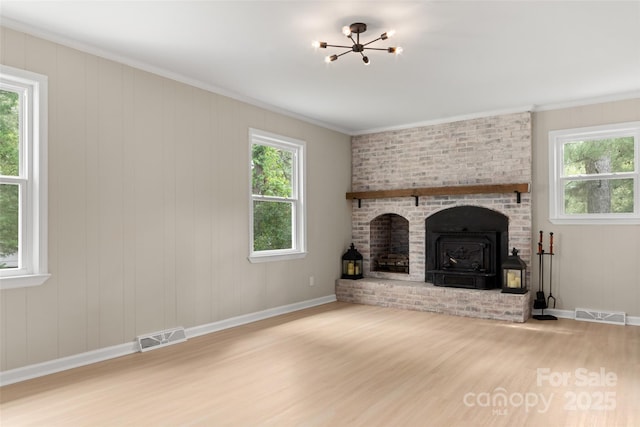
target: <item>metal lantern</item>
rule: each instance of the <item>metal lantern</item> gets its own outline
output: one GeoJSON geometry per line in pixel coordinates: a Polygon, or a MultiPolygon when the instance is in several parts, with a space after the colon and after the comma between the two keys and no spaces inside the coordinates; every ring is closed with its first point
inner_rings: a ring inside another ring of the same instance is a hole
{"type": "Polygon", "coordinates": [[[342,256],[342,279],[359,279],[363,277],[362,273],[363,269],[363,257],[355,248],[353,243],[352,243],[349,250],[342,256]]]}
{"type": "Polygon", "coordinates": [[[512,254],[502,263],[503,276],[502,293],[525,294],[528,291],[525,283],[526,273],[526,264],[518,255],[518,250],[513,247],[512,254]]]}

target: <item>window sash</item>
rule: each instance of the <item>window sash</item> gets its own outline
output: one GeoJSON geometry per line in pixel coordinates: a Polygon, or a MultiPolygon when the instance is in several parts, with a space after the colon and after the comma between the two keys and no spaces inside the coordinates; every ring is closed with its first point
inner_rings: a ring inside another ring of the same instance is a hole
{"type": "Polygon", "coordinates": [[[254,246],[254,252],[267,253],[281,253],[284,251],[293,251],[297,249],[296,228],[296,204],[294,201],[284,200],[274,200],[254,199],[254,216],[253,214],[254,221],[253,225],[254,233],[254,238],[253,242],[254,246]],[[287,217],[289,234],[287,239],[289,243],[288,247],[284,247],[268,249],[261,249],[257,250],[255,249],[256,237],[262,237],[255,235],[256,231],[256,204],[265,203],[270,204],[273,206],[283,206],[289,210],[287,217]]]}
{"type": "MultiPolygon", "coordinates": [[[[610,179],[601,178],[577,179],[567,178],[561,180],[561,184],[563,188],[563,202],[567,201],[566,197],[568,188],[566,187],[571,183],[580,183],[582,184],[607,182],[610,186],[610,188],[616,184],[621,184],[620,181],[630,181],[632,189],[635,184],[635,180],[632,178],[621,178],[608,178],[610,179]]],[[[637,198],[632,198],[631,202],[633,207],[631,212],[617,212],[612,209],[615,198],[612,193],[609,198],[609,212],[589,212],[585,213],[575,212],[568,212],[566,208],[566,203],[563,207],[563,214],[571,217],[578,216],[582,216],[586,217],[594,215],[606,216],[609,215],[617,217],[621,217],[633,215],[637,202],[637,198]]],[[[578,202],[584,203],[587,201],[579,198],[578,202]]]]}
{"type": "Polygon", "coordinates": [[[19,268],[0,269],[0,289],[7,289],[42,285],[50,276],[47,270],[47,106],[47,77],[42,75],[0,64],[0,85],[5,90],[20,93],[19,142],[19,176],[0,176],[0,182],[19,184],[19,268]]]}
{"type": "Polygon", "coordinates": [[[549,215],[551,223],[582,224],[633,224],[640,223],[640,175],[639,171],[640,127],[640,122],[625,123],[584,128],[553,131],[549,133],[549,215]],[[581,141],[588,141],[618,138],[632,137],[634,142],[633,160],[634,170],[627,172],[611,172],[588,174],[565,174],[564,155],[564,145],[581,141]],[[570,213],[565,212],[565,184],[570,181],[608,181],[618,179],[633,179],[633,212],[627,213],[616,212],[602,213],[586,213],[582,214],[570,213]]]}

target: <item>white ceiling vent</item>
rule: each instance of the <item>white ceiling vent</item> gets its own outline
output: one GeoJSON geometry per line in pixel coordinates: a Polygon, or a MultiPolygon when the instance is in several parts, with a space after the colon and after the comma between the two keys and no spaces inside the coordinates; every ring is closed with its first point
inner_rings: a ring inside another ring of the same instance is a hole
{"type": "Polygon", "coordinates": [[[598,311],[589,309],[575,308],[575,320],[589,321],[593,322],[602,323],[606,323],[620,325],[626,325],[626,314],[622,312],[598,311]]]}
{"type": "Polygon", "coordinates": [[[178,328],[170,329],[136,337],[137,338],[140,350],[142,352],[186,341],[187,340],[184,328],[179,326],[178,328]]]}

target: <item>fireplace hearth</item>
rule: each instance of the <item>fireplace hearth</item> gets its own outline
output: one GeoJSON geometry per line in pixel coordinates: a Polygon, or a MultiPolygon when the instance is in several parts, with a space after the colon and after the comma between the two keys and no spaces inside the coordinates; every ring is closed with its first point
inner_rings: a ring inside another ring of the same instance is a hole
{"type": "Polygon", "coordinates": [[[440,286],[481,289],[493,289],[502,287],[502,279],[499,268],[508,255],[508,217],[500,213],[487,208],[472,206],[457,206],[437,212],[426,219],[426,274],[425,281],[440,286]]]}

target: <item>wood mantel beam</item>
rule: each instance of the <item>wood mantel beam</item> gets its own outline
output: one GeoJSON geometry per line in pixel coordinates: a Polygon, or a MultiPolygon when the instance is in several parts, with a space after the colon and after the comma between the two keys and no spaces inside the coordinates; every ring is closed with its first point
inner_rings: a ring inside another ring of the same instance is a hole
{"type": "Polygon", "coordinates": [[[480,185],[433,187],[390,190],[362,191],[358,192],[346,192],[346,199],[355,199],[359,200],[364,199],[390,198],[399,197],[409,197],[432,196],[473,194],[511,193],[529,193],[529,183],[517,183],[515,184],[502,184],[480,185]]]}

